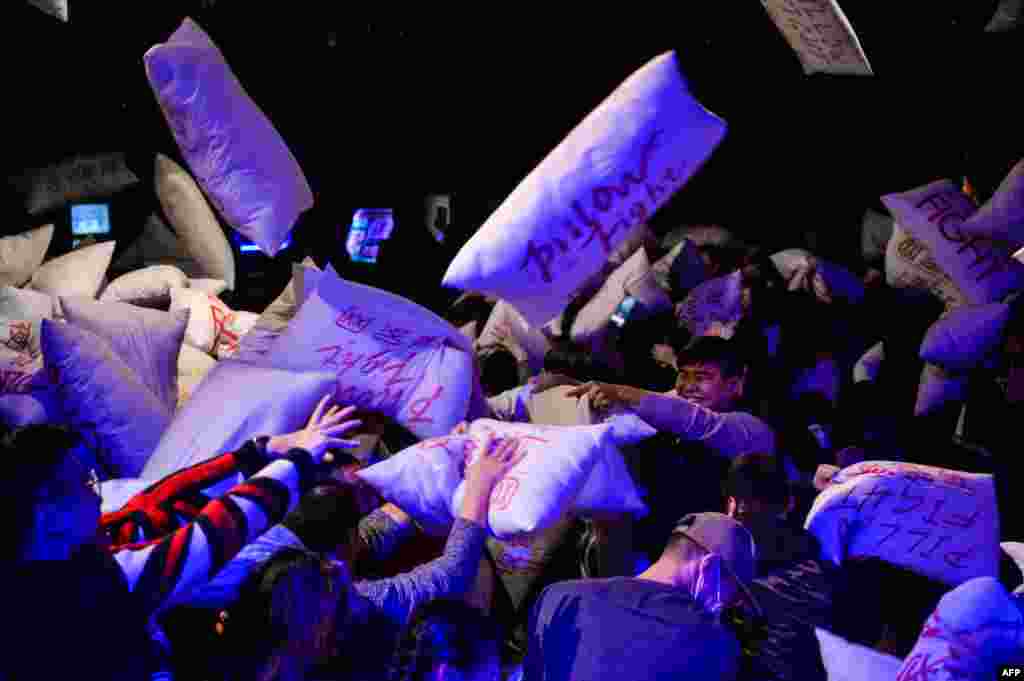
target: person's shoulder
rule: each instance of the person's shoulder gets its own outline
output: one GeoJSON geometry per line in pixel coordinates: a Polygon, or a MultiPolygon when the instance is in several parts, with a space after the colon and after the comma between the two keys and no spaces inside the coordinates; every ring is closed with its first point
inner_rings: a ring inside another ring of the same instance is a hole
{"type": "Polygon", "coordinates": [[[540,601],[549,603],[563,601],[569,599],[585,599],[601,597],[628,587],[632,583],[640,581],[632,578],[623,578],[565,580],[549,585],[541,592],[540,601]]]}

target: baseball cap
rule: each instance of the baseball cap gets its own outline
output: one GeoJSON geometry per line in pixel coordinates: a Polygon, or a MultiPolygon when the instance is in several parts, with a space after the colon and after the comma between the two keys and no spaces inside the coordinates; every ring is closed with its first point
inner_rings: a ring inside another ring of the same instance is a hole
{"type": "Polygon", "coordinates": [[[706,551],[717,554],[722,557],[737,580],[745,587],[753,581],[756,571],[756,548],[754,540],[749,531],[733,519],[721,513],[706,512],[688,515],[680,519],[673,530],[673,534],[683,534],[706,551]]]}

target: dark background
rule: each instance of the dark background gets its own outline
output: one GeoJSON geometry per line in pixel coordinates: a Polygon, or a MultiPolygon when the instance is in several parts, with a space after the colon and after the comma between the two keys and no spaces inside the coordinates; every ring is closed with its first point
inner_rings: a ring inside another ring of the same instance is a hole
{"type": "MultiPolygon", "coordinates": [[[[83,151],[126,151],[140,175],[150,172],[154,151],[180,158],[147,83],[141,59],[146,49],[170,36],[185,15],[194,17],[218,44],[247,91],[271,118],[306,172],[317,201],[295,230],[296,245],[275,263],[261,256],[240,262],[241,269],[274,273],[253,289],[256,299],[271,295],[289,260],[308,253],[334,261],[342,273],[428,302],[456,248],[557,142],[629,74],[659,53],[674,48],[701,102],[728,121],[730,134],[705,168],[655,218],[659,233],[684,223],[717,222],[770,249],[810,244],[820,253],[851,264],[858,260],[860,215],[884,193],[906,190],[934,179],[967,177],[987,196],[1024,151],[1019,99],[1022,44],[1019,31],[995,34],[983,31],[998,7],[995,0],[870,2],[843,2],[877,75],[873,78],[807,76],[760,4],[753,0],[695,3],[586,5],[576,18],[526,14],[514,5],[488,5],[486,9],[423,11],[413,15],[377,3],[355,10],[333,2],[257,2],[238,0],[162,2],[71,0],[68,25],[15,0],[3,11],[5,176],[83,151]],[[347,261],[338,233],[358,207],[395,207],[400,223],[377,268],[357,269],[347,261]],[[454,193],[452,237],[444,248],[432,241],[423,224],[423,196],[431,192],[454,193]]],[[[4,202],[4,233],[17,233],[34,223],[7,197],[4,202]]]]}

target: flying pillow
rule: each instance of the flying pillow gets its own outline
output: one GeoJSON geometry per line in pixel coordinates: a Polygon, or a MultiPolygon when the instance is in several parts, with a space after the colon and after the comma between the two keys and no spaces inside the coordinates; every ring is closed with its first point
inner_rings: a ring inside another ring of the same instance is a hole
{"type": "MultiPolygon", "coordinates": [[[[28,287],[56,298],[63,297],[82,297],[96,299],[104,283],[107,270],[110,265],[116,242],[109,241],[78,249],[47,262],[35,272],[28,287]]],[[[60,310],[56,305],[54,310],[60,310]]]]}
{"type": "Polygon", "coordinates": [[[900,227],[898,223],[894,227],[893,234],[887,245],[885,263],[886,281],[892,288],[913,288],[930,292],[945,304],[948,310],[967,304],[968,300],[959,287],[935,260],[928,245],[900,227]]]}
{"type": "Polygon", "coordinates": [[[744,316],[743,299],[743,284],[742,273],[738,271],[729,275],[712,279],[702,284],[691,291],[683,302],[676,306],[677,321],[694,336],[704,336],[713,335],[728,339],[734,335],[739,322],[744,316]]]}
{"type": "Polygon", "coordinates": [[[871,76],[873,72],[855,31],[836,0],[762,0],[762,4],[775,24],[799,59],[805,74],[825,73],[835,75],[854,75],[871,76]]]}
{"type": "Polygon", "coordinates": [[[588,297],[598,290],[612,273],[621,266],[641,248],[657,249],[658,240],[645,222],[634,226],[627,234],[620,245],[614,249],[601,269],[594,273],[578,290],[578,296],[588,297]]]}
{"type": "Polygon", "coordinates": [[[1018,242],[1024,230],[1024,159],[1015,165],[1004,179],[988,201],[959,227],[964,234],[985,238],[1018,242]]]}
{"type": "Polygon", "coordinates": [[[571,330],[572,340],[581,343],[588,342],[597,335],[607,331],[612,316],[624,299],[631,296],[637,300],[649,315],[672,309],[672,303],[668,296],[658,285],[644,249],[639,249],[631,256],[628,261],[615,270],[598,292],[579,312],[571,330]]]}
{"type": "Polygon", "coordinates": [[[198,264],[199,270],[191,275],[223,280],[229,289],[234,290],[236,269],[233,252],[225,235],[199,187],[188,173],[172,160],[157,153],[154,176],[156,193],[165,214],[170,222],[185,253],[198,264]]]}
{"type": "Polygon", "coordinates": [[[68,22],[68,0],[27,0],[30,4],[46,13],[51,15],[59,19],[64,22],[68,22]]]}
{"type": "Polygon", "coordinates": [[[871,648],[847,641],[822,628],[814,628],[819,642],[821,654],[828,676],[828,681],[860,681],[897,680],[902,661],[897,657],[879,652],[871,648]]]}
{"type": "Polygon", "coordinates": [[[307,289],[315,290],[315,283],[320,272],[312,258],[307,257],[301,264],[297,263],[292,265],[293,276],[283,291],[263,312],[249,331],[241,337],[235,358],[244,361],[260,361],[269,351],[271,346],[295,316],[300,304],[300,297],[307,295],[307,289]]]}
{"type": "Polygon", "coordinates": [[[100,297],[100,302],[126,303],[138,306],[166,310],[170,305],[171,296],[170,291],[174,288],[183,288],[189,285],[188,277],[177,267],[166,265],[156,265],[122,275],[106,286],[100,297]]]}
{"type": "Polygon", "coordinates": [[[1004,330],[1010,318],[1011,307],[1003,303],[992,303],[987,305],[962,307],[946,313],[930,327],[923,340],[920,351],[921,358],[930,363],[954,370],[968,370],[976,368],[1000,348],[1004,340],[1004,330]]]}
{"type": "Polygon", "coordinates": [[[550,342],[544,333],[530,325],[516,310],[513,306],[504,301],[499,301],[492,311],[476,343],[476,347],[480,348],[492,345],[503,345],[520,360],[528,363],[531,373],[536,374],[542,370],[545,356],[551,348],[550,342]]]}
{"type": "Polygon", "coordinates": [[[24,199],[25,211],[31,215],[42,215],[84,199],[96,199],[112,196],[139,183],[139,178],[127,167],[123,152],[94,154],[79,154],[55,164],[44,167],[31,169],[14,179],[12,183],[24,199]]]}
{"type": "Polygon", "coordinates": [[[296,371],[335,371],[338,379],[338,399],[385,415],[419,437],[432,437],[445,434],[466,417],[473,383],[472,347],[468,339],[450,324],[433,313],[408,300],[381,290],[343,280],[329,267],[320,277],[318,288],[309,297],[266,357],[265,365],[296,371]]]}
{"type": "Polygon", "coordinates": [[[217,297],[191,289],[176,288],[171,290],[170,313],[178,313],[188,309],[190,313],[185,338],[186,342],[207,353],[220,359],[225,359],[234,355],[238,351],[241,338],[253,328],[259,316],[245,311],[233,311],[217,297]]]}
{"type": "Polygon", "coordinates": [[[313,195],[301,168],[272,123],[246,92],[209,36],[192,19],[186,19],[166,43],[151,48],[144,56],[147,77],[185,160],[208,197],[229,225],[258,245],[266,255],[275,256],[301,214],[313,206],[313,195]]]}
{"type": "Polygon", "coordinates": [[[915,416],[927,415],[936,412],[950,403],[966,401],[968,396],[969,373],[964,371],[957,371],[928,363],[922,370],[914,412],[915,416]]]}
{"type": "Polygon", "coordinates": [[[530,324],[538,328],[558,315],[637,224],[644,223],[700,168],[725,135],[726,123],[702,107],[688,91],[675,54],[666,52],[635,72],[556,147],[512,193],[455,257],[443,279],[446,286],[492,294],[513,304],[530,324]]]}
{"type": "Polygon", "coordinates": [[[954,586],[977,577],[998,575],[999,557],[999,525],[993,476],[902,463],[870,461],[853,465],[836,474],[827,488],[816,498],[804,526],[819,539],[825,557],[837,565],[853,558],[876,557],[924,576],[954,586]]]}
{"type": "Polygon", "coordinates": [[[50,224],[17,235],[0,237],[0,285],[19,287],[27,283],[43,262],[52,238],[54,226],[50,224]]]}

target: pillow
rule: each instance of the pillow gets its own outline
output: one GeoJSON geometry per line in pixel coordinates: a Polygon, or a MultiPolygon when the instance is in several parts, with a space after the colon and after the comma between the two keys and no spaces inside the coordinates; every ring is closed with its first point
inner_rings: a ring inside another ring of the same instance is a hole
{"type": "Polygon", "coordinates": [[[804,526],[821,541],[823,556],[837,565],[854,558],[874,557],[932,579],[954,586],[977,577],[998,575],[1000,553],[999,540],[999,523],[993,477],[913,464],[871,461],[854,464],[836,474],[827,488],[816,498],[804,526]]]}
{"type": "Polygon", "coordinates": [[[109,241],[84,247],[46,262],[32,277],[29,288],[48,294],[55,298],[80,296],[95,299],[98,295],[104,283],[106,271],[110,265],[116,242],[109,241]]]}
{"type": "Polygon", "coordinates": [[[64,417],[61,403],[52,374],[44,369],[42,354],[31,355],[0,346],[0,422],[9,427],[19,427],[32,424],[49,423],[60,423],[64,417]]]}
{"type": "Polygon", "coordinates": [[[920,379],[914,414],[918,416],[927,415],[935,412],[952,402],[965,402],[968,396],[969,372],[949,370],[937,365],[928,363],[924,366],[920,379]]]}
{"type": "Polygon", "coordinates": [[[29,3],[35,7],[65,22],[68,22],[68,0],[29,0],[29,3]]]}
{"type": "Polygon", "coordinates": [[[886,280],[889,285],[895,288],[914,288],[930,292],[946,304],[947,310],[967,304],[967,298],[958,286],[936,262],[928,246],[895,223],[893,234],[887,245],[885,262],[886,280]]]}
{"type": "Polygon", "coordinates": [[[836,0],[762,0],[762,4],[790,46],[796,53],[806,75],[825,73],[835,75],[874,75],[871,67],[852,26],[836,0]]]}
{"type": "Polygon", "coordinates": [[[146,386],[138,375],[115,354],[108,343],[88,330],[71,325],[44,320],[42,324],[42,344],[45,367],[58,376],[58,389],[70,426],[95,438],[91,444],[111,477],[138,477],[170,421],[171,412],[146,386]]]}
{"type": "Polygon", "coordinates": [[[170,289],[175,288],[183,288],[189,285],[188,277],[177,267],[166,265],[157,265],[144,268],[118,277],[105,288],[99,300],[103,302],[121,302],[139,306],[166,310],[170,304],[170,289]]]}
{"type": "Polygon", "coordinates": [[[671,231],[662,238],[661,245],[662,249],[670,249],[677,245],[684,239],[689,240],[699,249],[711,246],[730,248],[741,248],[746,247],[734,235],[731,231],[720,226],[714,225],[687,225],[671,231]]]}
{"type": "MultiPolygon", "coordinates": [[[[1019,650],[1019,633],[1024,621],[1019,608],[1005,588],[994,578],[979,578],[964,583],[943,596],[924,627],[918,640],[904,662],[896,679],[909,679],[926,678],[938,681],[950,681],[957,679],[944,668],[943,662],[951,657],[950,642],[967,640],[988,629],[992,638],[986,640],[982,649],[991,654],[998,650],[1019,650]]],[[[958,678],[993,678],[984,674],[990,662],[970,656],[959,660],[969,668],[968,676],[958,678]]],[[[1018,652],[1016,661],[1020,664],[1022,655],[1018,652]]]]}
{"type": "MultiPolygon", "coordinates": [[[[148,480],[158,480],[170,474],[240,447],[247,440],[257,436],[285,434],[304,427],[318,402],[325,394],[335,391],[335,376],[326,372],[307,372],[297,373],[266,367],[259,367],[231,360],[225,360],[217,363],[176,415],[140,476],[148,480]]],[[[233,479],[224,482],[223,492],[238,481],[233,479]]]]}
{"type": "Polygon", "coordinates": [[[993,303],[986,305],[964,307],[948,312],[930,327],[922,342],[920,356],[927,362],[955,370],[969,370],[977,367],[1001,347],[1004,340],[1004,331],[1010,317],[1010,306],[1002,303],[993,303]]]}
{"type": "Polygon", "coordinates": [[[538,329],[531,326],[516,310],[513,306],[504,301],[499,301],[492,311],[476,343],[477,348],[498,344],[506,347],[522,362],[528,362],[531,373],[536,374],[543,370],[544,359],[551,346],[547,336],[538,329]]]}
{"type": "Polygon", "coordinates": [[[171,312],[176,313],[185,310],[190,311],[185,338],[186,342],[203,351],[220,359],[231,357],[238,351],[241,338],[254,326],[259,316],[250,312],[232,310],[217,297],[191,289],[177,288],[171,290],[171,312]]]}
{"type": "Polygon", "coordinates": [[[658,247],[658,240],[646,223],[641,223],[634,226],[626,235],[621,244],[612,251],[604,265],[588,279],[578,290],[577,295],[588,296],[597,291],[611,274],[622,265],[641,248],[649,248],[653,250],[658,247]]]}
{"type": "Polygon", "coordinates": [[[24,199],[25,210],[31,215],[45,214],[80,200],[109,197],[139,183],[139,178],[127,167],[123,153],[80,154],[46,167],[30,169],[12,182],[24,199]]]}
{"type": "Polygon", "coordinates": [[[214,296],[219,296],[229,289],[226,281],[218,279],[206,278],[190,278],[187,287],[214,296]]]}
{"type": "Polygon", "coordinates": [[[275,256],[300,215],[313,206],[313,195],[302,170],[271,122],[248,95],[209,36],[192,19],[186,19],[166,43],[151,48],[144,57],[148,79],[185,159],[205,192],[229,225],[255,242],[266,255],[275,256]]]}
{"type": "Polygon", "coordinates": [[[633,297],[650,313],[657,313],[671,308],[672,304],[666,293],[658,286],[644,249],[639,249],[631,256],[628,261],[614,271],[595,296],[578,313],[571,330],[571,337],[573,341],[584,343],[607,330],[612,316],[622,301],[629,296],[633,297]]]}
{"type": "Polygon", "coordinates": [[[853,383],[870,382],[875,382],[881,369],[881,366],[885,358],[884,346],[884,342],[880,342],[865,352],[855,365],[853,371],[853,383]]]}
{"type": "Polygon", "coordinates": [[[864,284],[847,269],[834,263],[818,258],[805,249],[788,249],[774,254],[770,258],[784,280],[787,280],[789,291],[806,290],[813,293],[820,302],[831,303],[836,296],[852,303],[858,303],[862,301],[865,294],[864,284]]]}
{"type": "Polygon", "coordinates": [[[942,180],[908,192],[883,196],[882,200],[900,226],[926,245],[931,253],[970,303],[981,304],[1001,301],[1006,295],[1024,287],[1024,265],[1014,260],[1009,252],[988,238],[967,235],[959,227],[976,212],[975,204],[952,181],[942,180]]]}
{"type": "Polygon", "coordinates": [[[1002,542],[1001,547],[1004,553],[1011,558],[1017,567],[1022,573],[1024,576],[1024,543],[1016,542],[1002,542]]]}
{"type": "Polygon", "coordinates": [[[685,238],[654,264],[651,268],[656,280],[661,288],[677,299],[708,279],[708,267],[694,243],[685,238]]]}
{"type": "Polygon", "coordinates": [[[678,322],[694,336],[716,335],[728,339],[734,335],[738,324],[744,315],[743,302],[743,286],[742,273],[738,271],[728,275],[712,279],[697,287],[687,295],[686,299],[675,308],[678,322]]]}
{"type": "Polygon", "coordinates": [[[959,227],[964,234],[983,238],[993,238],[1016,242],[1024,224],[1024,160],[1017,163],[995,191],[990,199],[959,227]]]}
{"type": "Polygon", "coordinates": [[[473,379],[473,361],[471,344],[465,336],[443,319],[410,301],[385,291],[343,280],[330,267],[320,277],[318,288],[301,307],[293,321],[274,344],[264,364],[292,370],[333,370],[337,374],[339,399],[387,416],[420,438],[446,434],[467,415],[473,379]]]}
{"type": "Polygon", "coordinates": [[[53,317],[54,303],[50,296],[26,289],[19,289],[9,286],[2,286],[0,290],[0,344],[9,350],[28,354],[34,357],[40,354],[40,327],[42,319],[53,317]]]}
{"type": "Polygon", "coordinates": [[[822,658],[830,681],[874,681],[903,679],[898,675],[902,662],[898,657],[879,652],[873,649],[848,641],[820,628],[814,628],[819,642],[822,658]]]}
{"type": "Polygon", "coordinates": [[[460,327],[459,326],[459,331],[465,335],[471,342],[476,343],[478,336],[477,331],[478,321],[472,321],[460,327]]]}
{"type": "Polygon", "coordinates": [[[197,263],[202,276],[223,280],[229,289],[234,289],[236,269],[232,248],[198,185],[186,171],[167,157],[157,153],[155,164],[155,189],[162,208],[176,234],[182,250],[197,263]]]}
{"type": "Polygon", "coordinates": [[[189,319],[189,310],[182,310],[170,313],[142,308],[126,303],[106,303],[83,299],[66,298],[61,301],[67,322],[92,333],[104,340],[123,362],[133,369],[136,375],[170,412],[174,411],[178,402],[177,361],[189,319]]]}
{"type": "Polygon", "coordinates": [[[294,317],[298,309],[298,291],[304,292],[308,284],[312,284],[315,274],[320,272],[312,259],[307,257],[301,264],[296,263],[292,265],[293,276],[283,291],[263,312],[249,331],[240,339],[239,349],[234,358],[245,361],[258,361],[268,353],[271,345],[280,335],[294,317]]]}
{"type": "Polygon", "coordinates": [[[458,253],[442,280],[446,286],[492,294],[513,304],[530,324],[538,328],[558,315],[628,234],[633,225],[644,223],[697,171],[724,137],[726,123],[703,108],[690,94],[673,53],[662,54],[634,73],[583,121],[526,178],[458,253]]]}
{"type": "Polygon", "coordinates": [[[175,408],[179,409],[192,395],[205,376],[217,365],[217,361],[205,353],[186,343],[182,343],[177,362],[177,380],[178,392],[175,408]]]}
{"type": "Polygon", "coordinates": [[[119,253],[110,266],[111,271],[122,274],[153,265],[170,265],[178,268],[190,277],[201,277],[205,276],[203,267],[187,250],[184,244],[165,223],[159,215],[155,213],[148,216],[138,237],[119,253]]]}
{"type": "Polygon", "coordinates": [[[868,208],[863,218],[861,233],[861,246],[863,259],[868,265],[883,266],[888,243],[892,237],[895,225],[893,218],[868,208]]]}
{"type": "Polygon", "coordinates": [[[13,236],[0,237],[0,285],[19,287],[27,283],[43,262],[52,238],[54,226],[50,224],[13,236]]]}

